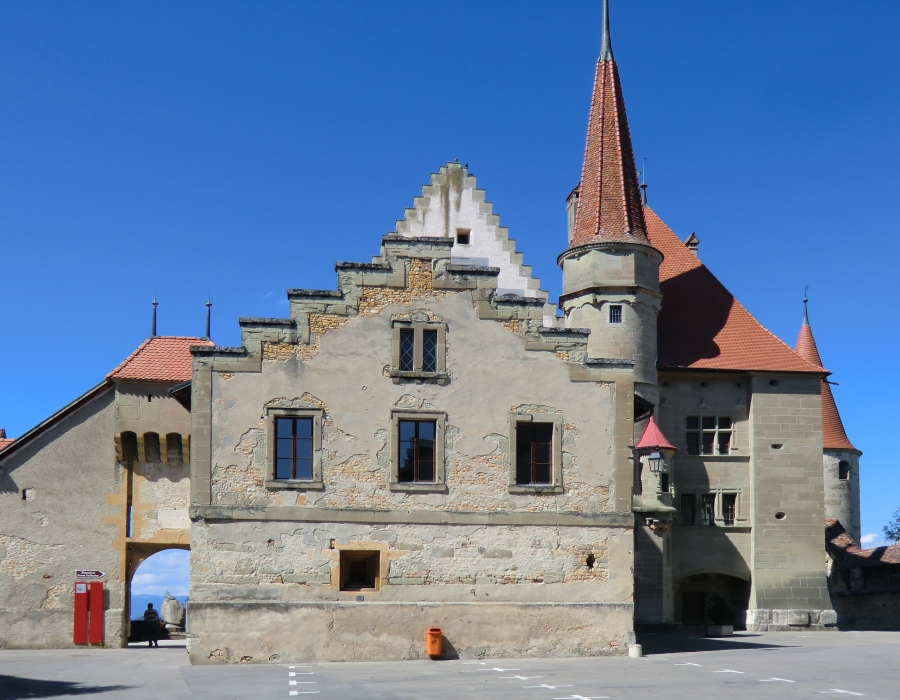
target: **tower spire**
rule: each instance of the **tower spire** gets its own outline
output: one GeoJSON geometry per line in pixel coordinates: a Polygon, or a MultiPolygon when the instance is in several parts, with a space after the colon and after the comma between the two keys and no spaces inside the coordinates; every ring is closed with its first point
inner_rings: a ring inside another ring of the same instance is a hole
{"type": "Polygon", "coordinates": [[[809,326],[808,313],[808,286],[809,285],[805,286],[803,302],[804,306],[803,325],[805,326],[809,326]]]}
{"type": "Polygon", "coordinates": [[[158,302],[155,293],[154,294],[152,305],[151,334],[151,337],[157,337],[157,310],[158,302]]]}
{"type": "MultiPolygon", "coordinates": [[[[847,436],[835,402],[830,383],[823,377],[821,384],[822,417],[823,427],[823,449],[842,450],[856,450],[847,436]]],[[[804,317],[795,346],[795,352],[808,361],[822,367],[822,362],[808,321],[807,304],[809,299],[804,296],[804,317]]]]}
{"type": "Polygon", "coordinates": [[[589,119],[579,196],[570,249],[595,243],[631,243],[649,246],[636,167],[619,76],[611,45],[608,0],[604,0],[601,53],[597,63],[589,119]]]}
{"type": "Polygon", "coordinates": [[[602,36],[599,61],[614,61],[609,28],[609,7],[608,0],[604,0],[603,5],[602,36]]]}

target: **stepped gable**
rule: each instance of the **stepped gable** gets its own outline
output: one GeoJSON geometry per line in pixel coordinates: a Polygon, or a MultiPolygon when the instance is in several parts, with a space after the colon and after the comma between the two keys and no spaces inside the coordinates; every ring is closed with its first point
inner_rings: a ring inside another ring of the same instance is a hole
{"type": "Polygon", "coordinates": [[[647,236],[632,146],[618,70],[612,51],[609,29],[608,2],[604,1],[603,30],[601,53],[596,67],[581,180],[573,234],[569,249],[592,244],[617,242],[650,245],[647,236]]]}
{"type": "MultiPolygon", "coordinates": [[[[821,384],[823,435],[823,448],[827,450],[848,451],[858,452],[847,437],[841,418],[839,414],[830,384],[823,378],[821,384]]],[[[821,365],[821,359],[808,320],[808,313],[804,307],[804,317],[795,346],[795,352],[806,360],[821,365]]]]}
{"type": "Polygon", "coordinates": [[[155,336],[147,339],[127,358],[116,368],[107,375],[107,379],[176,382],[189,381],[192,376],[192,357],[190,351],[190,346],[213,346],[211,340],[194,337],[168,336],[155,336]]]}
{"type": "Polygon", "coordinates": [[[803,358],[758,322],[659,218],[649,207],[644,207],[644,213],[650,243],[665,256],[660,271],[662,306],[658,319],[658,366],[662,369],[688,368],[693,369],[825,373],[821,365],[803,358]]]}

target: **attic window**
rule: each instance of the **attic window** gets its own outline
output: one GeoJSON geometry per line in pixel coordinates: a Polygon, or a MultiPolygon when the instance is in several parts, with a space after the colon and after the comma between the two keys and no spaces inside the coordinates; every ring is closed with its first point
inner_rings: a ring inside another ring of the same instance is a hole
{"type": "Polygon", "coordinates": [[[470,245],[470,230],[464,229],[457,229],[456,243],[460,245],[470,245]]]}
{"type": "Polygon", "coordinates": [[[623,322],[622,309],[622,305],[609,305],[609,323],[614,324],[620,324],[623,322]]]}

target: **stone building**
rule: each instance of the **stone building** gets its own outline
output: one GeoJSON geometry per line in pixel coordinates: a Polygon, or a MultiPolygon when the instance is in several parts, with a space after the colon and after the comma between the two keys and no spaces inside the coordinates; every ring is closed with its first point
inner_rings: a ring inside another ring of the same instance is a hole
{"type": "MultiPolygon", "coordinates": [[[[289,289],[287,318],[240,318],[241,346],[223,347],[188,339],[154,338],[65,416],[90,415],[95,427],[84,417],[37,429],[1,449],[0,536],[21,538],[0,560],[0,615],[19,625],[17,634],[0,631],[2,645],[65,645],[70,588],[62,587],[50,614],[50,584],[76,565],[73,557],[43,549],[22,566],[27,546],[65,541],[40,530],[34,506],[11,505],[49,471],[84,463],[76,503],[48,490],[40,512],[78,508],[99,567],[112,569],[110,610],[124,609],[132,559],[164,543],[191,548],[190,657],[193,663],[418,658],[427,626],[445,630],[445,654],[465,656],[622,654],[642,626],[702,625],[716,617],[752,629],[833,628],[837,621],[829,587],[824,525],[828,515],[859,536],[858,456],[843,429],[807,322],[793,350],[758,323],[699,260],[696,235],[680,240],[642,200],[605,7],[603,37],[591,103],[581,181],[567,198],[568,236],[560,235],[563,293],[553,305],[468,170],[456,162],[440,168],[368,262],[338,262],[335,290],[289,289]],[[18,580],[34,588],[32,607],[12,608],[11,591],[18,580]],[[57,633],[28,637],[24,621],[29,614],[57,633]]],[[[110,621],[110,643],[125,634],[110,621]]]]}

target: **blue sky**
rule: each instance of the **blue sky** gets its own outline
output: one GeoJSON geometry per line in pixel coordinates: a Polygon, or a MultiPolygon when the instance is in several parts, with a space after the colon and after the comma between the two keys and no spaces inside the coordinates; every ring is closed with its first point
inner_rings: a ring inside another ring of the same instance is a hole
{"type": "MultiPolygon", "coordinates": [[[[0,217],[4,266],[0,279],[3,325],[0,425],[17,436],[97,382],[147,336],[151,296],[158,293],[160,333],[202,335],[205,295],[213,297],[213,339],[224,345],[238,342],[237,316],[282,316],[286,287],[335,287],[335,260],[368,260],[432,172],[449,160],[466,161],[543,284],[555,296],[561,284],[555,258],[565,245],[564,198],[578,181],[600,24],[600,2],[252,2],[58,3],[9,1],[0,5],[0,217]]],[[[900,48],[900,4],[889,0],[760,0],[756,2],[612,0],[613,37],[638,161],[646,157],[650,204],[679,235],[699,234],[701,258],[762,323],[792,345],[800,323],[803,286],[810,285],[812,325],[851,439],[865,453],[862,459],[863,532],[878,533],[900,501],[893,445],[883,443],[897,421],[897,316],[893,282],[898,250],[896,213],[900,48]]]]}
{"type": "Polygon", "coordinates": [[[167,591],[173,596],[180,599],[189,594],[189,558],[190,554],[187,550],[172,549],[159,552],[149,557],[139,566],[132,579],[132,596],[155,597],[163,597],[167,591]]]}

